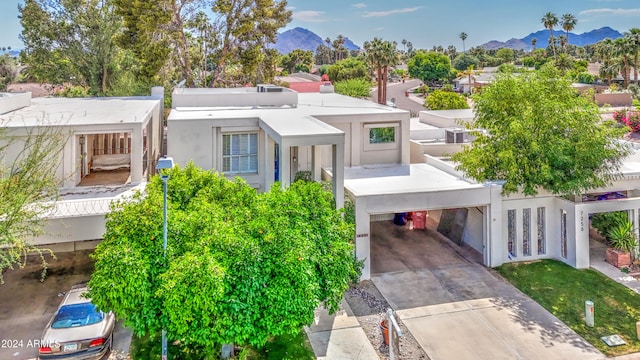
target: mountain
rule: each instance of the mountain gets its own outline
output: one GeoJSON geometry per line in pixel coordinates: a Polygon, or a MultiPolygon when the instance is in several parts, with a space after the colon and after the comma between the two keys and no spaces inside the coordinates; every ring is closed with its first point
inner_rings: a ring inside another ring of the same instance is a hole
{"type": "MultiPolygon", "coordinates": [[[[493,40],[481,45],[485,50],[490,50],[502,48],[510,48],[516,50],[529,50],[532,48],[531,41],[535,37],[537,40],[536,48],[546,47],[550,35],[550,31],[546,29],[532,33],[521,39],[513,38],[504,42],[493,40]]],[[[593,44],[598,42],[607,38],[615,39],[624,36],[619,32],[609,27],[605,27],[587,32],[581,34],[569,33],[569,43],[574,45],[581,46],[593,44]]],[[[560,34],[565,34],[564,30],[560,29],[554,29],[554,36],[558,38],[560,34]]]]}
{"type": "MultiPolygon", "coordinates": [[[[319,45],[327,45],[322,38],[310,30],[303,28],[297,27],[278,34],[277,41],[273,47],[283,54],[287,54],[293,50],[298,49],[315,51],[319,45]]],[[[347,38],[345,38],[344,46],[349,50],[358,50],[360,47],[347,38]]]]}

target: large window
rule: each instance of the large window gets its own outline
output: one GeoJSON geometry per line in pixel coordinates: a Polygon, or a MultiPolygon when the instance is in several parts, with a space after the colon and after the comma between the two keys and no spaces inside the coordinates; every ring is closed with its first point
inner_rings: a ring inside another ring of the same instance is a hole
{"type": "Polygon", "coordinates": [[[223,134],[223,172],[228,173],[258,173],[258,137],[257,133],[242,133],[240,134],[223,134]]]}
{"type": "Polygon", "coordinates": [[[395,142],[395,127],[382,127],[378,128],[369,128],[369,143],[372,144],[391,143],[395,142]]]}

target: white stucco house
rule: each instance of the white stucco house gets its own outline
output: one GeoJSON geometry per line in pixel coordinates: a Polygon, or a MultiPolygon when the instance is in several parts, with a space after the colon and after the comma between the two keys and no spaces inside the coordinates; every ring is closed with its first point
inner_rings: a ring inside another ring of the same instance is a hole
{"type": "Polygon", "coordinates": [[[36,129],[51,129],[65,138],[64,147],[60,155],[56,177],[60,184],[60,199],[48,217],[44,235],[30,241],[37,245],[54,245],[57,251],[71,250],[94,247],[97,240],[101,240],[105,230],[105,214],[109,212],[109,206],[112,200],[126,196],[136,189],[143,189],[149,175],[154,173],[156,159],[161,155],[163,104],[163,88],[154,88],[150,97],[75,98],[31,98],[31,93],[0,93],[0,123],[6,132],[0,142],[15,140],[2,159],[2,167],[11,164],[23,147],[23,138],[36,129]]]}
{"type": "MultiPolygon", "coordinates": [[[[514,261],[554,258],[578,268],[589,267],[589,214],[627,209],[636,229],[640,221],[640,156],[637,152],[624,163],[620,179],[608,187],[571,199],[542,193],[534,198],[521,195],[502,196],[500,183],[476,183],[457,171],[447,157],[472,140],[462,129],[462,123],[473,118],[472,111],[424,112],[414,120],[407,111],[332,93],[300,93],[272,85],[261,85],[253,88],[215,89],[175,89],[172,98],[172,108],[167,119],[167,154],[180,166],[192,161],[198,166],[222,172],[229,177],[241,176],[258,191],[268,191],[277,181],[284,187],[293,181],[298,171],[309,171],[315,180],[331,180],[337,207],[342,207],[345,195],[355,203],[356,217],[355,256],[364,261],[363,280],[371,276],[371,252],[372,222],[392,220],[397,213],[428,212],[431,224],[455,242],[478,251],[484,265],[491,267],[514,261]],[[595,201],[599,196],[612,192],[624,194],[622,199],[595,201]]],[[[100,239],[104,231],[104,217],[111,201],[143,186],[161,152],[162,90],[155,88],[152,97],[89,99],[21,99],[22,105],[7,105],[17,101],[16,95],[0,98],[0,121],[16,132],[31,126],[43,126],[42,119],[47,119],[51,125],[68,127],[70,133],[59,170],[62,198],[47,228],[48,236],[33,241],[38,244],[64,243],[78,250],[88,241],[100,239]],[[115,185],[108,180],[120,176],[123,171],[127,177],[115,185]]]]}
{"type": "Polygon", "coordinates": [[[278,180],[285,186],[292,181],[297,171],[311,171],[315,179],[332,179],[337,206],[341,206],[343,194],[350,197],[356,204],[356,256],[364,261],[363,280],[371,276],[371,221],[389,221],[397,213],[424,211],[456,242],[471,247],[480,253],[484,264],[491,267],[514,261],[554,258],[579,268],[589,267],[589,213],[629,209],[635,224],[639,222],[640,196],[640,163],[637,155],[628,159],[622,170],[623,177],[607,189],[598,189],[574,200],[543,193],[534,198],[517,195],[502,197],[500,183],[478,184],[457,171],[447,156],[472,140],[461,128],[463,122],[473,118],[472,111],[425,112],[417,119],[409,119],[409,112],[335,94],[299,94],[287,89],[270,86],[254,88],[232,89],[178,89],[174,91],[172,109],[168,119],[168,153],[179,165],[192,161],[199,166],[224,172],[229,177],[241,176],[259,191],[267,190],[278,180]],[[626,199],[604,201],[588,201],[611,191],[624,192],[626,199]],[[380,139],[379,134],[392,134],[380,139]]]}

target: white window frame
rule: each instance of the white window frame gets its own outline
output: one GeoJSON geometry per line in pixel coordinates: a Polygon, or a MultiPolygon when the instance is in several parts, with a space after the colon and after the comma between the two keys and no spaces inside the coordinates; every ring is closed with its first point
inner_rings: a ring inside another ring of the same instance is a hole
{"type": "Polygon", "coordinates": [[[364,123],[363,140],[363,148],[365,151],[374,150],[394,150],[399,148],[399,138],[400,122],[393,122],[389,123],[364,123]],[[370,143],[370,130],[378,128],[388,128],[393,126],[394,130],[394,141],[386,143],[370,143]]]}
{"type": "Polygon", "coordinates": [[[258,131],[235,131],[233,132],[223,132],[221,135],[220,157],[221,165],[220,167],[223,173],[228,174],[236,174],[240,175],[251,174],[258,174],[259,170],[260,139],[258,131]],[[225,154],[224,144],[225,140],[225,137],[230,136],[232,141],[233,137],[245,135],[249,136],[248,145],[249,148],[247,153],[231,154],[225,154]],[[238,158],[238,169],[233,169],[233,160],[230,161],[228,170],[225,166],[225,159],[228,159],[238,158]],[[255,152],[251,152],[251,135],[255,136],[255,152]],[[247,167],[246,169],[240,169],[240,163],[242,162],[241,158],[245,158],[247,167]],[[255,169],[251,167],[251,158],[255,156],[255,169]]]}

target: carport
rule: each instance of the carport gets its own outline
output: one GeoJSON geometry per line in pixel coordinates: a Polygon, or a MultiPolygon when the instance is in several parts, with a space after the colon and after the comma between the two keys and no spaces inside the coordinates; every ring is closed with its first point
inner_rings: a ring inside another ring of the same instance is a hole
{"type": "MultiPolygon", "coordinates": [[[[459,175],[449,173],[429,164],[357,166],[345,169],[345,188],[347,193],[355,203],[356,231],[356,258],[365,261],[361,279],[371,279],[371,221],[389,221],[395,213],[402,213],[420,211],[429,211],[440,215],[444,209],[469,209],[475,212],[476,219],[481,223],[475,228],[481,229],[479,234],[474,234],[479,240],[475,247],[482,255],[482,263],[488,267],[499,265],[502,253],[500,222],[495,219],[501,217],[502,207],[501,186],[491,184],[478,184],[466,181],[459,175]],[[495,246],[490,239],[497,239],[495,246]]],[[[394,247],[391,242],[388,246],[394,247]]],[[[390,221],[389,226],[394,226],[390,221]]]]}

